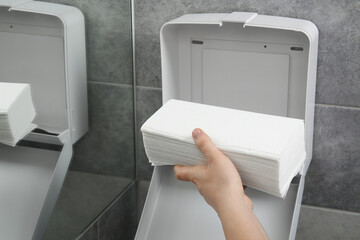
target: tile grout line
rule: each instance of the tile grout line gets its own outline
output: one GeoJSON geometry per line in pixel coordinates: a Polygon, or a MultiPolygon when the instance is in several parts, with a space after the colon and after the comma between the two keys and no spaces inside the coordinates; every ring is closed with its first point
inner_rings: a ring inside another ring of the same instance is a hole
{"type": "Polygon", "coordinates": [[[100,84],[112,86],[116,86],[127,87],[134,87],[130,84],[126,84],[110,83],[104,82],[92,81],[88,81],[88,83],[100,84]]]}
{"type": "Polygon", "coordinates": [[[326,107],[330,107],[343,109],[354,110],[360,110],[360,107],[347,106],[337,105],[328,104],[316,103],[315,106],[326,107]]]}
{"type": "Polygon", "coordinates": [[[104,210],[98,217],[96,220],[97,220],[97,221],[101,219],[106,212],[116,204],[118,200],[124,196],[130,188],[134,186],[134,181],[131,181],[127,187],[123,190],[117,198],[115,198],[115,200],[106,208],[104,210]]]}
{"type": "Polygon", "coordinates": [[[136,86],[136,88],[144,89],[153,90],[160,90],[161,92],[162,88],[155,87],[145,86],[136,86]]]}
{"type": "MultiPolygon", "coordinates": [[[[97,224],[98,221],[96,219],[96,223],[95,221],[93,222],[87,227],[77,236],[75,240],[81,240],[82,237],[89,232],[90,229],[96,224],[97,224]]],[[[97,231],[98,233],[98,226],[96,226],[97,231]]]]}
{"type": "Polygon", "coordinates": [[[360,217],[360,212],[358,212],[346,210],[331,208],[318,206],[305,204],[302,204],[302,208],[303,207],[309,208],[322,210],[324,211],[340,213],[354,215],[356,215],[360,217]]]}
{"type": "MultiPolygon", "coordinates": [[[[136,76],[137,78],[136,71],[136,52],[135,31],[135,5],[134,0],[130,0],[131,16],[131,23],[132,31],[131,29],[132,39],[132,57],[133,85],[133,110],[134,130],[133,128],[134,137],[133,141],[134,145],[134,174],[135,182],[137,183],[139,175],[138,170],[138,145],[137,124],[138,119],[137,114],[137,89],[136,76]]],[[[136,197],[136,201],[137,203],[137,199],[136,197]]]]}

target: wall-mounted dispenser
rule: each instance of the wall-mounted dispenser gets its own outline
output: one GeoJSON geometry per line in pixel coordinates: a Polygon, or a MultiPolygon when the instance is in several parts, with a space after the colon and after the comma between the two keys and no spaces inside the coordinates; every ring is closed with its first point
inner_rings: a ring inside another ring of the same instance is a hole
{"type": "MultiPolygon", "coordinates": [[[[278,198],[253,189],[247,189],[246,194],[253,200],[254,210],[270,239],[282,240],[295,238],[304,185],[305,175],[312,156],[312,145],[318,41],[318,30],[314,24],[305,20],[259,15],[255,13],[235,12],[230,14],[197,14],[185,15],[167,23],[162,27],[160,35],[161,45],[163,104],[170,99],[178,99],[243,110],[301,119],[305,120],[305,139],[307,158],[298,176],[293,181],[285,199],[278,198]]],[[[141,219],[136,236],[137,240],[221,239],[225,238],[218,216],[212,208],[207,205],[192,183],[178,181],[175,177],[171,166],[155,167],[155,168],[141,219]]]]}
{"type": "Polygon", "coordinates": [[[64,180],[72,155],[72,145],[88,131],[86,60],[84,17],[80,11],[73,7],[29,0],[24,1],[0,0],[0,81],[14,83],[29,83],[31,87],[33,100],[37,115],[34,122],[39,127],[24,138],[16,147],[0,145],[0,239],[17,240],[41,239],[64,180]]]}

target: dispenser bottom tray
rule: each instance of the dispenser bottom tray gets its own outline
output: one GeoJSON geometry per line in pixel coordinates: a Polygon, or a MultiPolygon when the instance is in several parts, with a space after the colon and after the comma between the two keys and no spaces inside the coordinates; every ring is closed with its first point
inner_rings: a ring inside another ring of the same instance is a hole
{"type": "Polygon", "coordinates": [[[0,239],[17,240],[39,239],[44,229],[52,210],[58,195],[70,161],[71,155],[68,148],[61,147],[59,151],[20,146],[14,147],[10,147],[0,144],[0,239]]]}
{"type": "MultiPolygon", "coordinates": [[[[152,179],[135,240],[164,240],[203,239],[215,240],[225,239],[223,232],[222,227],[216,212],[208,205],[192,183],[178,181],[174,174],[172,166],[155,167],[152,179]]],[[[289,239],[291,226],[293,221],[294,210],[296,206],[299,184],[292,184],[285,199],[278,198],[262,192],[253,189],[247,188],[245,193],[252,199],[254,206],[254,212],[258,217],[268,235],[272,239],[282,240],[289,239]]]]}

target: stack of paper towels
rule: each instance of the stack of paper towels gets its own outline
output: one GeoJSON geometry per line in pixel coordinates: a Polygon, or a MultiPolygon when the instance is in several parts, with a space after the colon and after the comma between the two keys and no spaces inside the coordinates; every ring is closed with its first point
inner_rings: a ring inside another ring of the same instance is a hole
{"type": "Polygon", "coordinates": [[[150,162],[155,166],[166,165],[182,165],[189,166],[203,164],[207,164],[206,160],[195,144],[192,138],[192,129],[201,128],[209,135],[216,146],[231,159],[241,176],[244,185],[260,190],[279,197],[285,197],[293,177],[299,172],[306,158],[303,120],[257,113],[176,100],[170,100],[145,122],[141,128],[146,152],[150,162]]]}
{"type": "Polygon", "coordinates": [[[6,83],[0,82],[0,143],[15,146],[17,142],[21,139],[35,127],[32,122],[36,114],[34,108],[29,84],[13,83],[6,83]]]}

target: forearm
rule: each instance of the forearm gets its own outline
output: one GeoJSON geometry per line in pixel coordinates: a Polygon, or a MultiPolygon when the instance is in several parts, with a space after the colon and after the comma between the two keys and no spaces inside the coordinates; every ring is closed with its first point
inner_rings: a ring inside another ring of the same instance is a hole
{"type": "Polygon", "coordinates": [[[217,211],[221,221],[225,235],[227,240],[242,240],[240,239],[249,240],[264,240],[268,239],[268,238],[260,223],[254,213],[251,207],[246,203],[245,198],[236,202],[229,203],[225,206],[217,211]]]}

